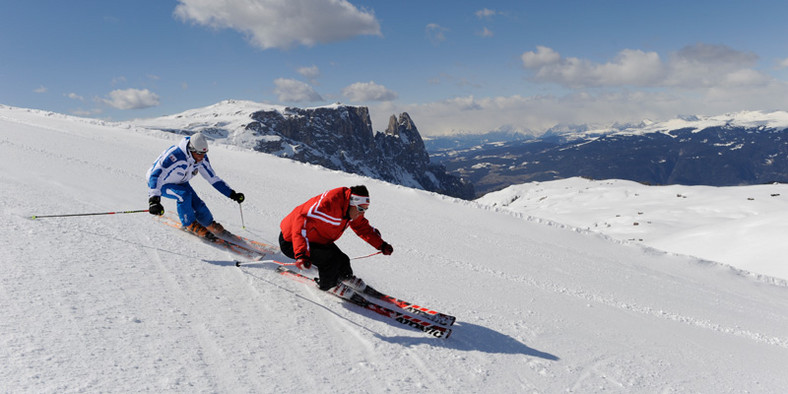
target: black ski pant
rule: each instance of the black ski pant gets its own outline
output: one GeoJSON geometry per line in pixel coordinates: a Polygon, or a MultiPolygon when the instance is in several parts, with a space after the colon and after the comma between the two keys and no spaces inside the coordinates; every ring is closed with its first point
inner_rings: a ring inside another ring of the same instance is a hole
{"type": "MultiPolygon", "coordinates": [[[[334,286],[341,280],[353,275],[349,257],[336,246],[335,243],[324,244],[320,244],[309,242],[309,248],[310,258],[313,265],[317,266],[319,274],[318,285],[321,290],[327,290],[334,286]]],[[[295,259],[293,244],[285,240],[281,231],[279,237],[280,250],[288,257],[295,259]]]]}

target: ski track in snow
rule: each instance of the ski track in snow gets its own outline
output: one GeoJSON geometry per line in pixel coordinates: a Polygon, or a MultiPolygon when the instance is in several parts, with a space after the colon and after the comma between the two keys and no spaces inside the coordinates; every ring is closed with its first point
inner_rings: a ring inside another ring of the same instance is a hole
{"type": "Polygon", "coordinates": [[[652,316],[663,319],[675,321],[690,325],[696,326],[722,333],[735,335],[747,338],[757,342],[788,348],[788,338],[778,338],[737,328],[720,325],[705,319],[693,317],[667,311],[657,307],[642,305],[607,296],[591,293],[587,291],[562,284],[538,281],[532,277],[520,275],[513,275],[468,262],[454,261],[441,261],[440,256],[425,254],[424,260],[439,261],[443,264],[452,266],[474,272],[487,274],[504,280],[517,283],[563,295],[569,295],[587,301],[624,310],[652,316]]]}

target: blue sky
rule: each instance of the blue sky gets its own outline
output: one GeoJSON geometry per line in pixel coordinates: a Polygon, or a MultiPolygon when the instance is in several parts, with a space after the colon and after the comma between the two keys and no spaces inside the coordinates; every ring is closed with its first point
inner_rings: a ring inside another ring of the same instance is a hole
{"type": "Polygon", "coordinates": [[[714,115],[744,110],[788,110],[788,2],[784,1],[491,1],[253,0],[17,1],[3,0],[0,4],[0,104],[39,109],[110,120],[125,120],[173,114],[232,98],[270,104],[312,107],[338,102],[369,107],[376,131],[384,129],[390,115],[408,112],[423,135],[511,130],[538,134],[554,126],[589,123],[657,121],[688,114],[714,115]]]}

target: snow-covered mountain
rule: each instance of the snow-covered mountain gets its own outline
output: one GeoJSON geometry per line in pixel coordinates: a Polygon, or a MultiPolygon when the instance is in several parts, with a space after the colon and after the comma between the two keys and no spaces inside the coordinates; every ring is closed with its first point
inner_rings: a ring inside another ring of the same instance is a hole
{"type": "MultiPolygon", "coordinates": [[[[367,216],[394,247],[394,254],[352,261],[356,273],[381,290],[458,316],[452,338],[443,341],[376,317],[300,283],[283,279],[264,264],[238,269],[231,263],[234,257],[159,223],[145,213],[30,220],[31,215],[114,211],[147,208],[144,173],[155,158],[181,136],[132,126],[0,105],[0,238],[0,386],[4,392],[274,392],[278,393],[397,392],[583,392],[647,393],[660,392],[782,392],[788,385],[788,285],[708,260],[665,252],[633,242],[622,242],[590,229],[486,205],[405,187],[213,142],[210,157],[214,168],[230,185],[246,194],[243,230],[238,205],[217,193],[200,178],[191,182],[218,218],[230,230],[264,241],[276,240],[279,220],[297,204],[331,187],[365,183],[373,196],[367,216]]],[[[351,256],[370,254],[371,248],[349,231],[337,244],[351,256]]],[[[619,188],[599,186],[583,192],[614,204],[624,201],[619,188]]],[[[752,221],[763,244],[783,243],[784,230],[761,231],[772,222],[752,221]]],[[[728,205],[736,196],[706,201],[705,210],[743,214],[728,205]]],[[[682,207],[654,198],[643,215],[682,207]]],[[[764,199],[783,211],[782,198],[754,195],[756,203],[764,199]]],[[[699,216],[675,214],[673,221],[693,220],[699,216]]],[[[561,197],[552,189],[545,201],[561,197]]],[[[165,200],[169,213],[175,205],[165,200]]]]}
{"type": "Polygon", "coordinates": [[[557,126],[547,131],[541,138],[560,137],[567,141],[578,139],[584,139],[610,135],[639,135],[653,133],[669,133],[674,130],[688,130],[697,132],[710,128],[770,129],[775,129],[779,130],[788,128],[788,111],[741,111],[717,115],[684,115],[670,120],[657,122],[646,119],[637,123],[615,123],[607,126],[593,125],[565,125],[557,126]]]}
{"type": "Polygon", "coordinates": [[[675,184],[720,186],[749,185],[773,182],[788,182],[788,112],[778,111],[769,113],[747,112],[711,117],[687,117],[659,123],[643,122],[637,125],[621,125],[609,128],[560,129],[533,140],[498,143],[489,143],[462,151],[433,152],[432,159],[445,165],[450,172],[472,182],[479,196],[511,185],[534,181],[545,181],[580,176],[595,179],[624,179],[651,184],[675,184]]]}
{"type": "Polygon", "coordinates": [[[407,113],[391,117],[387,130],[377,133],[373,132],[368,108],[342,105],[338,104],[305,109],[293,107],[272,106],[247,101],[227,100],[214,105],[160,118],[137,120],[136,125],[182,134],[189,134],[200,131],[213,139],[267,153],[346,172],[354,173],[398,184],[467,199],[474,198],[473,186],[452,175],[447,174],[444,167],[431,163],[418,129],[407,113]]]}

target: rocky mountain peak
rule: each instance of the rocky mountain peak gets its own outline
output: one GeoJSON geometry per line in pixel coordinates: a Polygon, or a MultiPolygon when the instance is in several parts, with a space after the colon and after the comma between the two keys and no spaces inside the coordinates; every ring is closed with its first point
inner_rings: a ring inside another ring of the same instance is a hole
{"type": "Polygon", "coordinates": [[[417,188],[466,199],[474,198],[475,194],[472,185],[455,176],[448,174],[443,166],[432,164],[418,129],[407,112],[391,118],[389,126],[383,133],[374,133],[368,108],[337,104],[329,106],[313,108],[255,106],[249,102],[223,102],[207,108],[189,111],[188,116],[177,115],[152,120],[148,123],[166,131],[189,134],[199,131],[206,133],[214,139],[295,160],[320,165],[326,168],[359,174],[405,186],[417,188]],[[228,114],[217,117],[216,113],[228,114]]]}

